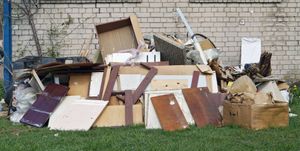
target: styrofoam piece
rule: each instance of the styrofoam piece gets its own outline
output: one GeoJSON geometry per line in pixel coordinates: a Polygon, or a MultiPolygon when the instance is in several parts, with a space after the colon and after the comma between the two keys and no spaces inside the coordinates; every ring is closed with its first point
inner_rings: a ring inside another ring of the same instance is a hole
{"type": "MultiPolygon", "coordinates": [[[[160,52],[140,52],[138,56],[130,61],[132,61],[133,62],[160,62],[160,52]]],[[[131,60],[129,59],[133,56],[131,53],[113,53],[109,55],[105,58],[106,63],[116,62],[123,63],[124,63],[131,60]]]]}

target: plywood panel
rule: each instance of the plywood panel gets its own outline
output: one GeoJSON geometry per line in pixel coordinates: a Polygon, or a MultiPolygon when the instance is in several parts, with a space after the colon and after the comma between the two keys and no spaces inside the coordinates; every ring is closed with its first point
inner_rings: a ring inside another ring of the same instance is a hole
{"type": "Polygon", "coordinates": [[[71,75],[70,73],[69,87],[70,89],[68,93],[68,96],[71,96],[78,95],[82,97],[88,97],[89,85],[91,78],[91,73],[79,73],[81,74],[76,73],[72,73],[71,75]]]}
{"type": "MultiPolygon", "coordinates": [[[[121,126],[125,126],[125,105],[114,105],[112,106],[107,106],[102,113],[95,122],[94,127],[112,127],[121,126]]],[[[133,124],[143,124],[143,117],[142,108],[142,104],[135,104],[137,105],[133,105],[133,124]]]]}
{"type": "Polygon", "coordinates": [[[220,126],[221,122],[221,117],[219,113],[218,108],[214,102],[215,101],[209,100],[207,93],[209,92],[201,91],[197,88],[191,88],[189,89],[183,89],[182,91],[191,113],[194,119],[197,126],[198,127],[203,127],[211,124],[216,126],[220,126]]]}
{"type": "Polygon", "coordinates": [[[176,90],[158,91],[151,91],[145,92],[145,102],[145,124],[147,129],[160,129],[161,127],[158,118],[156,114],[152,103],[150,100],[151,97],[169,94],[174,94],[181,109],[183,113],[186,120],[187,120],[188,124],[194,124],[194,121],[187,104],[182,93],[181,88],[180,90],[176,90]]]}

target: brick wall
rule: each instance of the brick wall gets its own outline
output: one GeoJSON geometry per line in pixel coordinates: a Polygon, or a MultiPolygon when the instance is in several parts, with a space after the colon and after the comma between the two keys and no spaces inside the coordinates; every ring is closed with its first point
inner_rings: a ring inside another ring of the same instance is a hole
{"type": "MultiPolygon", "coordinates": [[[[134,14],[138,16],[144,34],[149,34],[161,32],[183,34],[187,32],[182,24],[175,14],[175,8],[180,7],[186,16],[194,32],[206,34],[222,50],[221,59],[225,65],[237,65],[240,61],[240,46],[242,37],[256,37],[262,39],[262,50],[272,52],[273,56],[272,62],[273,74],[283,77],[295,78],[300,79],[300,52],[299,47],[300,35],[300,2],[297,0],[263,0],[263,4],[256,0],[252,3],[243,3],[236,2],[244,0],[228,0],[217,3],[197,3],[197,0],[191,0],[193,3],[188,0],[142,0],[142,3],[117,3],[83,4],[43,4],[35,16],[35,21],[39,36],[42,41],[44,52],[49,44],[48,35],[51,23],[52,22],[57,25],[65,22],[69,16],[73,19],[73,23],[68,27],[67,31],[68,35],[63,42],[64,47],[61,48],[60,54],[64,56],[77,55],[82,48],[83,44],[88,42],[92,38],[90,47],[93,55],[98,48],[98,42],[95,36],[94,24],[106,22],[119,19],[134,14]],[[283,1],[280,3],[275,3],[279,1],[283,1]]],[[[27,19],[14,19],[13,25],[14,54],[18,57],[17,54],[26,55],[35,54],[34,47],[30,47],[34,44],[31,38],[31,31],[27,19]],[[19,50],[26,50],[25,52],[19,50]]]]}

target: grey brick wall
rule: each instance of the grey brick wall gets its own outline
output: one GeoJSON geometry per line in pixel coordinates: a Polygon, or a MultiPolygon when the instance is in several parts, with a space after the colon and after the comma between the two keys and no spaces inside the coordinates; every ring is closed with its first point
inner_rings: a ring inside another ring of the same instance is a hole
{"type": "MultiPolygon", "coordinates": [[[[49,43],[47,34],[51,24],[51,20],[56,24],[61,24],[67,20],[69,15],[74,21],[67,30],[68,35],[63,42],[64,46],[60,50],[61,56],[66,56],[77,55],[82,48],[82,45],[93,37],[90,46],[93,55],[98,48],[98,42],[95,35],[94,24],[111,21],[123,18],[133,14],[138,15],[143,34],[151,34],[160,32],[185,34],[186,30],[175,14],[175,8],[180,7],[186,16],[194,31],[209,36],[222,51],[221,58],[222,62],[226,65],[237,65],[240,61],[241,37],[256,37],[262,39],[262,50],[272,52],[273,56],[272,62],[273,74],[287,78],[295,78],[300,79],[300,52],[299,48],[300,36],[300,1],[296,0],[284,0],[280,3],[276,0],[263,0],[263,3],[258,3],[232,2],[235,0],[216,0],[221,3],[201,3],[189,2],[194,0],[142,0],[142,3],[112,3],[86,4],[43,4],[35,16],[35,22],[45,52],[49,43]]],[[[14,47],[14,54],[28,55],[33,54],[35,49],[32,45],[34,44],[31,39],[31,31],[27,19],[17,19],[13,21],[14,27],[13,33],[14,47]],[[25,48],[26,52],[19,51],[25,48]]]]}

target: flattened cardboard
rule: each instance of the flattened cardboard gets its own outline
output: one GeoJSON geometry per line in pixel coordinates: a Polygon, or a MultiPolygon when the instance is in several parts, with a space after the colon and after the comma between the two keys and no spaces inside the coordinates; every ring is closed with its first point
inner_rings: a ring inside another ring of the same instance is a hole
{"type": "Polygon", "coordinates": [[[86,100],[78,98],[78,96],[72,96],[70,97],[66,97],[60,105],[50,117],[49,126],[51,130],[65,130],[72,131],[79,130],[86,131],[90,129],[90,128],[104,109],[108,103],[108,101],[94,100],[86,100]]]}
{"type": "Polygon", "coordinates": [[[151,98],[151,101],[154,107],[156,113],[158,117],[160,123],[162,127],[165,131],[172,131],[184,129],[188,128],[188,124],[184,116],[174,95],[173,94],[169,94],[169,95],[158,96],[154,97],[151,98]]]}
{"type": "Polygon", "coordinates": [[[100,24],[96,25],[96,29],[98,36],[100,47],[100,54],[95,58],[94,62],[101,63],[103,63],[103,59],[109,54],[116,52],[120,50],[135,48],[137,48],[139,42],[142,41],[143,43],[143,36],[141,30],[139,26],[138,20],[136,16],[131,16],[128,18],[124,19],[107,23],[100,24]]]}
{"type": "Polygon", "coordinates": [[[257,92],[257,89],[255,85],[251,79],[247,76],[246,75],[239,78],[235,81],[234,82],[229,91],[229,92],[233,94],[238,93],[251,93],[253,94],[257,92]]]}
{"type": "Polygon", "coordinates": [[[226,125],[237,125],[241,126],[245,128],[255,129],[255,130],[268,128],[275,127],[284,127],[288,126],[289,122],[289,120],[288,103],[263,104],[257,104],[249,105],[237,103],[230,103],[229,101],[225,101],[224,106],[223,117],[225,126],[226,125]]]}
{"type": "Polygon", "coordinates": [[[70,75],[69,86],[70,90],[68,92],[68,96],[74,96],[78,95],[82,97],[86,98],[90,95],[88,95],[89,89],[89,85],[91,78],[91,73],[83,73],[79,74],[77,73],[73,73],[71,74],[70,75]]]}
{"type": "MultiPolygon", "coordinates": [[[[107,106],[102,113],[98,118],[94,124],[93,126],[96,127],[114,127],[125,126],[125,105],[115,105],[111,106],[107,106]]],[[[137,104],[133,105],[133,124],[137,125],[139,124],[143,124],[143,109],[142,104],[137,104]]]]}

